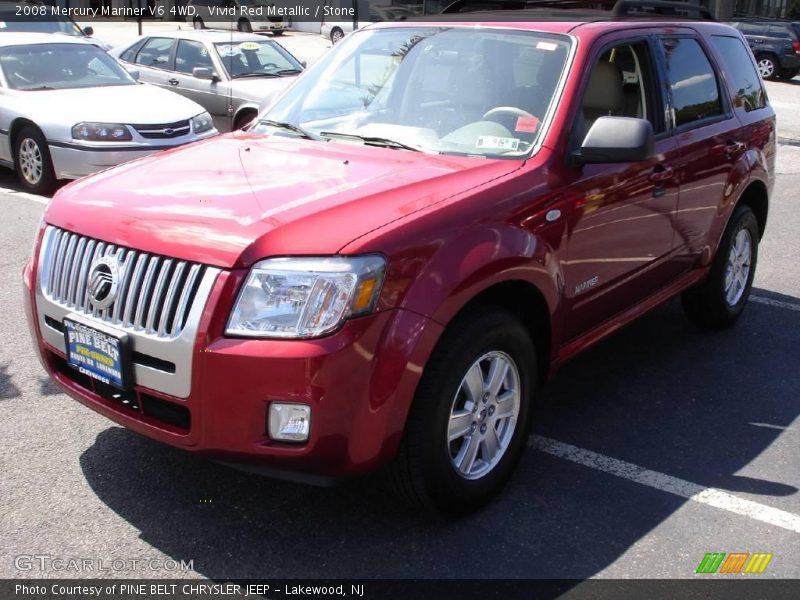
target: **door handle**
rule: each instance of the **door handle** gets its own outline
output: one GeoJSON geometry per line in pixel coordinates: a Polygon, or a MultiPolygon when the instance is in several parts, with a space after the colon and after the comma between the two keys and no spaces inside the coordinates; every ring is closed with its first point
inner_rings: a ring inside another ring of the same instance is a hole
{"type": "Polygon", "coordinates": [[[173,86],[177,86],[179,84],[179,80],[178,80],[175,78],[171,78],[167,80],[169,84],[173,86]]]}
{"type": "Polygon", "coordinates": [[[663,183],[673,178],[674,174],[674,170],[670,167],[666,167],[659,165],[654,168],[653,172],[649,175],[649,180],[654,183],[663,183]]]}
{"type": "Polygon", "coordinates": [[[726,155],[733,155],[738,154],[744,150],[746,146],[743,142],[737,141],[729,141],[724,148],[726,155]]]}

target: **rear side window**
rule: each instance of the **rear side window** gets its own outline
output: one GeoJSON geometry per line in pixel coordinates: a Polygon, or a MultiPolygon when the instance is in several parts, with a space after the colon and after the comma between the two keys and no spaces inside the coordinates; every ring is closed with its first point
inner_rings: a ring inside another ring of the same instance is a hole
{"type": "Polygon", "coordinates": [[[743,33],[747,35],[766,35],[766,27],[760,26],[755,24],[747,23],[742,23],[740,28],[743,33]]]}
{"type": "Polygon", "coordinates": [[[134,58],[138,49],[140,48],[142,42],[138,42],[134,44],[120,55],[120,59],[127,62],[134,62],[134,58]]]}
{"type": "Polygon", "coordinates": [[[675,117],[675,126],[678,127],[723,114],[717,79],[714,70],[703,49],[696,40],[689,38],[663,38],[662,42],[668,69],[668,75],[675,117]]]}
{"type": "Polygon", "coordinates": [[[170,38],[150,38],[141,48],[136,58],[136,63],[145,66],[161,68],[166,68],[169,62],[170,55],[174,40],[170,38]]]}
{"type": "Polygon", "coordinates": [[[766,100],[760,77],[752,63],[749,52],[740,39],[726,36],[712,36],[713,43],[725,67],[727,79],[729,78],[736,90],[734,100],[734,105],[740,107],[749,112],[766,106],[766,100]]]}

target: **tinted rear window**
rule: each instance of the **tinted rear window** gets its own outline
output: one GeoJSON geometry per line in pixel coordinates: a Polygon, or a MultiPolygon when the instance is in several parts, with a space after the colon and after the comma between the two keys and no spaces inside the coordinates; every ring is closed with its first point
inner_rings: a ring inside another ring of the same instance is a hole
{"type": "Polygon", "coordinates": [[[695,39],[687,38],[666,38],[662,40],[667,61],[669,80],[675,114],[675,123],[676,127],[723,114],[716,74],[703,49],[695,39]]]}
{"type": "Polygon", "coordinates": [[[748,50],[738,38],[723,36],[712,36],[713,43],[725,67],[726,77],[732,82],[735,89],[734,105],[744,108],[748,112],[766,106],[766,99],[760,77],[753,64],[748,50]]]}

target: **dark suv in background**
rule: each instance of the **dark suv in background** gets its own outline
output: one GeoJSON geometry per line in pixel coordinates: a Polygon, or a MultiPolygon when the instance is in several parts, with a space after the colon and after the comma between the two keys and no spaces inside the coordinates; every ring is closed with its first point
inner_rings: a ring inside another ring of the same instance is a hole
{"type": "Polygon", "coordinates": [[[742,32],[757,60],[759,72],[764,79],[791,79],[800,73],[800,22],[767,20],[750,20],[730,24],[742,32]]]}

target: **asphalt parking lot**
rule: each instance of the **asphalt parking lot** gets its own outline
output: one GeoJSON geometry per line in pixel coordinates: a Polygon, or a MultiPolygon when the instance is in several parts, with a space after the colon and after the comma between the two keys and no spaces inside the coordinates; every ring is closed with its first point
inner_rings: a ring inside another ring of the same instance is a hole
{"type": "MultiPolygon", "coordinates": [[[[47,199],[19,193],[13,173],[0,169],[0,326],[0,500],[0,577],[87,576],[93,573],[44,570],[19,557],[86,558],[104,562],[158,559],[191,562],[194,571],[126,570],[104,576],[242,578],[485,578],[691,578],[706,552],[768,552],[774,557],[761,578],[800,578],[800,406],[798,402],[800,339],[800,210],[796,191],[800,186],[800,80],[767,85],[778,114],[781,144],[778,177],[750,304],[736,328],[718,334],[699,333],[684,319],[678,301],[667,304],[566,366],[548,388],[527,453],[510,485],[492,505],[467,519],[445,522],[410,512],[375,491],[369,479],[331,488],[315,488],[243,474],[159,444],[116,426],[55,390],[33,354],[22,310],[20,272],[47,199]]],[[[282,41],[311,55],[315,38],[289,35],[282,41]]]]}

